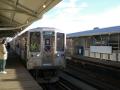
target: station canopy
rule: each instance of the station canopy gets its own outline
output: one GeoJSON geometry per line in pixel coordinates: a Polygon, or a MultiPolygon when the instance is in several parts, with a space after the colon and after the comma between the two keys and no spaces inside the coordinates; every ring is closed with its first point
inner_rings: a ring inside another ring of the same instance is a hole
{"type": "Polygon", "coordinates": [[[43,17],[41,16],[45,13],[61,1],[62,0],[0,0],[0,37],[8,36],[6,37],[14,36],[16,32],[17,33],[23,30],[29,25],[33,23],[35,21],[43,17]]]}

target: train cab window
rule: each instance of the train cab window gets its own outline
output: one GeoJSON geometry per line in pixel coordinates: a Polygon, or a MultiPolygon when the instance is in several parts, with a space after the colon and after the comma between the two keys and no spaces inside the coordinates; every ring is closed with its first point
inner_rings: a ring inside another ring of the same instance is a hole
{"type": "Polygon", "coordinates": [[[39,52],[40,50],[40,45],[41,41],[40,43],[41,38],[40,35],[41,37],[40,32],[30,32],[30,51],[33,52],[39,52]]]}
{"type": "Polygon", "coordinates": [[[44,50],[48,52],[49,50],[50,52],[53,45],[52,41],[53,43],[54,32],[52,31],[44,31],[43,33],[44,45],[44,50]]]}
{"type": "Polygon", "coordinates": [[[65,39],[64,33],[57,33],[57,51],[64,51],[64,37],[65,39]]]}

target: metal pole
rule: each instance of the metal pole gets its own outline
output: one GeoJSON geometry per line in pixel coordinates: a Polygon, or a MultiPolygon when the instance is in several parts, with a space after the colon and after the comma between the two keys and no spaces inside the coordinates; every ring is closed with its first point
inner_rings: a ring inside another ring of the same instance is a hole
{"type": "Polygon", "coordinates": [[[118,46],[117,57],[117,62],[119,59],[119,46],[120,48],[119,43],[119,37],[120,39],[119,34],[118,32],[118,46]]]}

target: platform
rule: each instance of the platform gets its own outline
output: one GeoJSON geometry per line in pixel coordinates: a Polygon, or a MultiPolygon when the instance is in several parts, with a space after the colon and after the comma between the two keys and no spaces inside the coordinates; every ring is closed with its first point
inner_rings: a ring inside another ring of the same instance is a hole
{"type": "Polygon", "coordinates": [[[104,66],[112,67],[118,69],[120,69],[120,62],[116,61],[112,61],[108,60],[95,58],[82,56],[77,55],[73,55],[75,56],[72,56],[72,58],[79,59],[79,60],[92,63],[106,65],[104,66]]]}
{"type": "Polygon", "coordinates": [[[16,54],[12,53],[9,53],[9,56],[7,62],[6,68],[7,74],[0,74],[0,90],[42,90],[42,89],[38,84],[29,73],[26,69],[21,63],[19,58],[16,54]]]}

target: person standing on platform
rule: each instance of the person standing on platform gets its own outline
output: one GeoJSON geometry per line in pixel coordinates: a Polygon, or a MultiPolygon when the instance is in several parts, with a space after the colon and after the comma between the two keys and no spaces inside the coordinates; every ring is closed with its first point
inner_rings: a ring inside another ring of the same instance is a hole
{"type": "Polygon", "coordinates": [[[7,51],[5,44],[6,44],[6,40],[4,38],[0,44],[0,73],[6,74],[7,72],[5,70],[6,63],[7,57],[8,52],[7,51]]]}

